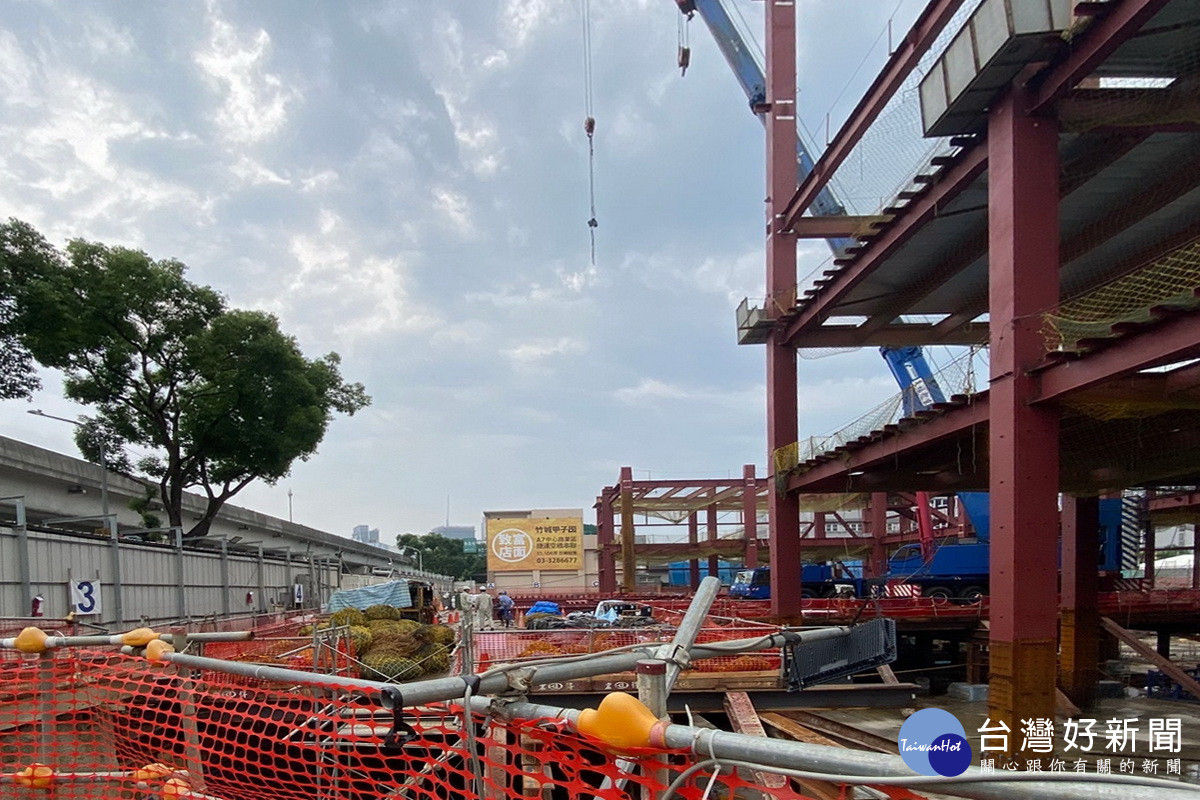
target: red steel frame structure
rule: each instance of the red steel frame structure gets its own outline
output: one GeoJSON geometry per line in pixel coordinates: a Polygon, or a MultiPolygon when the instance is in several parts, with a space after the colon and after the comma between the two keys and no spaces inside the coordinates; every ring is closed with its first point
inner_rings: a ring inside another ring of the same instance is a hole
{"type": "MultiPolygon", "coordinates": [[[[796,347],[988,341],[991,353],[990,391],[945,405],[917,424],[895,426],[839,449],[837,457],[817,458],[787,476],[785,489],[770,491],[770,548],[774,563],[800,562],[799,497],[801,492],[989,489],[992,503],[990,716],[1017,730],[1020,719],[1053,718],[1056,677],[1081,706],[1091,703],[1099,633],[1094,562],[1095,500],[1067,498],[1062,516],[1063,548],[1061,633],[1057,592],[1060,468],[1058,449],[1044,444],[1059,440],[1062,398],[1125,378],[1132,386],[1137,371],[1200,355],[1200,314],[1179,315],[1147,332],[1127,331],[1110,345],[1074,360],[1050,359],[1040,327],[1042,313],[1058,306],[1061,265],[1083,253],[1076,238],[1060,241],[1059,211],[1062,198],[1081,187],[1060,183],[1060,116],[1074,89],[1169,4],[1171,0],[1122,0],[1107,4],[1067,46],[1027,69],[993,99],[982,128],[960,141],[960,150],[922,192],[912,192],[861,245],[793,306],[775,313],[767,344],[768,457],[797,440],[796,347]],[[863,325],[827,325],[837,306],[986,172],[986,232],[977,248],[931,270],[924,285],[905,286],[863,325]],[[937,285],[986,258],[986,292],[965,300],[935,325],[894,322],[937,285]],[[987,456],[969,467],[904,471],[904,463],[936,467],[936,447],[980,443],[987,456]],[[902,328],[905,341],[880,339],[902,328]]],[[[768,197],[766,279],[769,304],[796,293],[795,237],[845,235],[845,224],[800,218],[961,4],[961,0],[933,0],[805,181],[795,186],[795,8],[792,2],[768,0],[766,7],[768,111],[766,149],[768,197]]],[[[800,617],[799,586],[774,569],[771,611],[783,619],[800,617]]],[[[1135,130],[1122,149],[1095,154],[1093,176],[1141,142],[1135,130]]],[[[1174,241],[1147,242],[1144,253],[1163,253],[1191,231],[1180,230],[1174,241]]],[[[869,515],[878,531],[886,513],[877,501],[869,515]]],[[[1185,180],[1187,192],[1200,186],[1194,174],[1185,180]]],[[[1141,137],[1154,133],[1153,123],[1142,123],[1141,137]]]]}
{"type": "Polygon", "coordinates": [[[756,476],[755,465],[744,465],[741,478],[688,480],[634,480],[632,467],[622,467],[618,484],[603,489],[595,504],[597,525],[599,589],[602,594],[635,593],[638,555],[690,561],[692,585],[698,585],[700,580],[699,551],[707,557],[707,574],[716,575],[720,556],[739,557],[747,567],[758,566],[757,518],[768,497],[767,479],[756,476]],[[636,514],[684,514],[676,525],[687,524],[688,542],[635,545],[636,514]],[[741,539],[719,538],[719,527],[737,524],[745,530],[741,539]],[[740,519],[731,523],[718,521],[720,511],[740,511],[740,519]],[[700,512],[704,514],[705,539],[700,539],[700,512]],[[616,564],[619,556],[621,566],[621,583],[618,587],[616,564]]]}

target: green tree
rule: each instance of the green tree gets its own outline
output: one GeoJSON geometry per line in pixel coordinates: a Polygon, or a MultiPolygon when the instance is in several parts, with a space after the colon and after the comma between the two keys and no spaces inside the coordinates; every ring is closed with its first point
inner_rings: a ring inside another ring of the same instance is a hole
{"type": "Polygon", "coordinates": [[[403,551],[408,546],[422,553],[421,564],[425,570],[450,576],[456,580],[467,580],[477,573],[487,569],[484,556],[464,553],[464,540],[451,539],[435,533],[422,535],[412,534],[399,534],[396,539],[397,547],[403,551]]]}
{"type": "Polygon", "coordinates": [[[52,249],[36,231],[29,226],[14,221],[8,225],[0,226],[0,399],[29,398],[40,386],[32,355],[17,334],[17,312],[14,285],[46,258],[52,257],[52,249]]]}
{"type": "Polygon", "coordinates": [[[21,268],[9,270],[14,313],[10,329],[40,364],[63,370],[66,397],[96,407],[96,429],[81,428],[76,439],[86,457],[97,461],[96,437],[103,436],[108,453],[130,444],[152,454],[138,461],[134,469],[154,482],[170,525],[184,527],[182,504],[185,490],[199,488],[209,500],[201,518],[185,530],[188,536],[204,535],[224,503],[255,479],[273,483],[287,475],[295,459],[305,460],[315,454],[335,411],[352,415],[371,402],[361,384],[342,381],[337,353],[309,360],[269,313],[230,309],[217,291],[187,281],[183,264],[174,260],[154,260],[142,251],[73,239],[61,254],[24,223],[11,221],[4,227],[4,240],[25,244],[1,255],[21,268]]]}

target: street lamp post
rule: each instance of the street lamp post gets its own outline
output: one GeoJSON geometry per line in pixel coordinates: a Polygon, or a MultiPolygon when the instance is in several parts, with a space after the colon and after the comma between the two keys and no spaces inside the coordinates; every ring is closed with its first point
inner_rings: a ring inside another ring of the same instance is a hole
{"type": "Polygon", "coordinates": [[[416,548],[411,546],[406,546],[405,549],[406,552],[415,554],[417,556],[418,564],[418,570],[423,572],[423,552],[416,548]]]}
{"type": "MultiPolygon", "coordinates": [[[[99,447],[101,474],[101,491],[102,513],[106,523],[109,517],[108,476],[106,453],[104,439],[102,435],[96,439],[99,447]]],[[[39,409],[27,411],[28,413],[42,417],[69,423],[81,428],[85,427],[84,423],[72,419],[50,415],[39,409]]]]}
{"type": "MultiPolygon", "coordinates": [[[[101,475],[101,492],[103,521],[109,532],[113,591],[114,597],[115,623],[120,626],[124,621],[123,593],[119,530],[115,515],[110,514],[108,491],[108,471],[105,444],[102,434],[97,440],[99,448],[101,475]]],[[[38,409],[27,412],[35,415],[72,424],[81,429],[86,426],[77,420],[51,415],[38,409]]]]}

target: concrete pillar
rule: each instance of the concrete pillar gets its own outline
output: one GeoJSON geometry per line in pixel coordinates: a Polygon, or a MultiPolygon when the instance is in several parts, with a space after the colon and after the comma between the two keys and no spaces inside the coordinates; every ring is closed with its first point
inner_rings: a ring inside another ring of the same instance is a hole
{"type": "MultiPolygon", "coordinates": [[[[989,717],[1019,731],[1022,718],[1054,718],[1057,635],[1057,548],[1059,465],[1059,414],[1057,409],[1031,406],[1035,387],[1030,371],[1047,352],[1041,330],[1043,311],[1057,307],[1059,284],[1059,245],[1058,132],[1056,120],[1033,117],[1025,113],[1026,91],[1015,87],[990,108],[988,128],[990,377],[989,453],[991,516],[990,590],[991,609],[989,717]]],[[[1009,738],[1014,750],[1020,743],[1019,735],[1009,738]]]]}
{"type": "MultiPolygon", "coordinates": [[[[796,21],[794,4],[771,2],[765,8],[766,99],[770,106],[765,115],[767,168],[766,314],[774,315],[794,301],[796,288],[796,239],[781,226],[782,212],[797,187],[796,80],[796,21]]],[[[775,456],[780,449],[795,447],[798,439],[797,360],[795,349],[780,339],[784,333],[777,327],[771,332],[766,343],[767,426],[768,470],[775,479],[769,497],[772,614],[789,622],[801,622],[801,586],[795,575],[800,565],[799,498],[783,491],[775,456]]]]}
{"type": "Polygon", "coordinates": [[[1098,576],[1096,555],[1099,550],[1099,499],[1095,497],[1080,497],[1064,496],[1062,509],[1061,598],[1058,681],[1063,691],[1080,710],[1089,711],[1095,706],[1099,653],[1098,576]]]}

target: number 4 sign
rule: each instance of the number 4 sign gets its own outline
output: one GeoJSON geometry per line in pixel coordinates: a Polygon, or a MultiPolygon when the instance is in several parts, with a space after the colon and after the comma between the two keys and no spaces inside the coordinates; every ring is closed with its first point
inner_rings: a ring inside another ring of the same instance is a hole
{"type": "Polygon", "coordinates": [[[98,579],[84,579],[78,580],[70,579],[69,583],[71,607],[76,615],[97,615],[101,613],[101,587],[98,579]]]}

